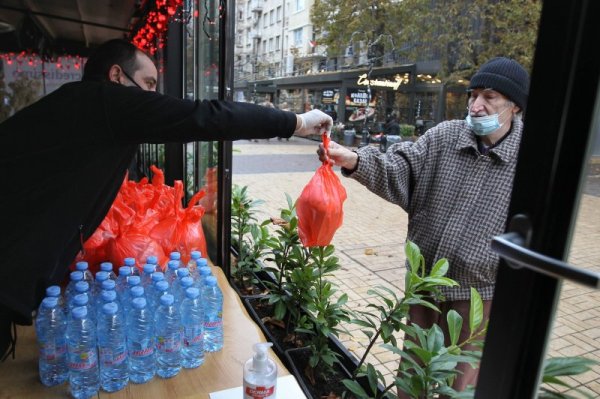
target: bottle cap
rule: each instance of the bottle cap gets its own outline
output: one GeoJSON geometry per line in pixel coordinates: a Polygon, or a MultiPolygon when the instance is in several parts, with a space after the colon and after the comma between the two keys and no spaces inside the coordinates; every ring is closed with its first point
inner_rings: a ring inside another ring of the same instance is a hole
{"type": "Polygon", "coordinates": [[[203,267],[208,266],[208,262],[206,258],[201,258],[197,260],[198,267],[203,267]]]}
{"type": "Polygon", "coordinates": [[[190,256],[192,259],[196,260],[201,257],[201,252],[199,251],[193,250],[195,251],[191,251],[190,256]]]}
{"type": "Polygon", "coordinates": [[[132,307],[136,309],[142,309],[146,307],[147,303],[145,298],[141,297],[137,297],[132,300],[132,307]]]}
{"type": "Polygon", "coordinates": [[[272,342],[265,342],[261,343],[255,343],[253,346],[253,350],[255,351],[255,355],[253,357],[253,361],[252,365],[255,372],[262,372],[266,370],[268,365],[268,361],[267,352],[269,348],[273,345],[272,342]]]}
{"type": "Polygon", "coordinates": [[[198,297],[200,293],[199,289],[194,287],[190,287],[185,290],[186,298],[194,299],[198,297]]]}
{"type": "Polygon", "coordinates": [[[156,265],[154,264],[150,264],[148,263],[143,266],[143,272],[146,274],[150,274],[155,272],[156,265]]]}
{"type": "Polygon", "coordinates": [[[113,271],[113,266],[111,262],[102,262],[100,265],[100,270],[103,271],[109,272],[113,271]]]}
{"type": "Polygon", "coordinates": [[[76,270],[80,271],[84,271],[88,269],[88,262],[82,261],[76,263],[76,270]]]}
{"type": "Polygon", "coordinates": [[[212,274],[210,267],[206,266],[203,266],[198,268],[199,274],[202,276],[208,276],[212,274]]]}
{"type": "Polygon", "coordinates": [[[127,266],[121,266],[119,269],[119,276],[128,276],[132,274],[131,268],[127,266]]]}
{"type": "Polygon", "coordinates": [[[124,265],[130,267],[135,266],[135,258],[134,258],[129,257],[124,259],[124,265]]]}
{"type": "Polygon", "coordinates": [[[110,279],[106,280],[101,282],[101,288],[104,290],[114,290],[116,285],[115,281],[110,279]]]}
{"type": "Polygon", "coordinates": [[[58,297],[60,294],[61,293],[60,288],[58,285],[53,285],[46,288],[46,296],[51,297],[58,297]]]}
{"type": "Polygon", "coordinates": [[[88,291],[89,289],[89,283],[85,281],[78,281],[75,285],[75,291],[80,293],[84,293],[88,291]]]}
{"type": "Polygon", "coordinates": [[[159,281],[164,280],[164,273],[156,271],[152,273],[151,276],[152,281],[155,282],[159,281]]]}
{"type": "Polygon", "coordinates": [[[217,280],[215,276],[207,276],[205,280],[205,284],[208,286],[216,286],[217,284],[217,280]]]}
{"type": "Polygon", "coordinates": [[[186,268],[178,268],[176,272],[178,277],[178,278],[182,279],[181,278],[189,276],[190,274],[189,270],[186,268]]]}
{"type": "Polygon", "coordinates": [[[87,313],[87,308],[84,306],[77,306],[79,307],[74,307],[71,312],[73,318],[77,319],[81,319],[86,317],[88,312],[87,313]]]}
{"type": "Polygon", "coordinates": [[[185,288],[191,287],[193,285],[194,281],[192,277],[187,276],[180,279],[180,285],[185,288]]]}
{"type": "Polygon", "coordinates": [[[149,264],[156,265],[158,262],[158,258],[156,256],[150,255],[152,256],[148,256],[146,261],[148,265],[149,264]]]}
{"type": "Polygon", "coordinates": [[[179,261],[177,260],[170,260],[168,263],[168,268],[171,270],[175,270],[179,268],[179,261]]]}
{"type": "Polygon", "coordinates": [[[171,260],[180,260],[181,258],[181,254],[179,252],[173,251],[175,252],[171,252],[169,256],[171,260]]]}
{"type": "Polygon", "coordinates": [[[101,293],[101,298],[103,302],[111,302],[115,301],[117,297],[116,292],[117,291],[111,290],[103,290],[101,293]]]}
{"type": "Polygon", "coordinates": [[[167,281],[165,280],[160,280],[155,283],[155,289],[162,292],[166,291],[169,289],[169,285],[167,281]]]}
{"type": "Polygon", "coordinates": [[[78,281],[83,280],[83,273],[80,271],[74,271],[70,273],[70,277],[71,281],[78,281]]]}
{"type": "Polygon", "coordinates": [[[97,281],[101,282],[109,279],[109,272],[105,271],[98,271],[96,274],[96,281],[97,281]]]}
{"type": "Polygon", "coordinates": [[[50,297],[45,297],[42,302],[42,307],[45,308],[52,308],[56,307],[58,302],[58,298],[54,296],[50,297]]]}
{"type": "Polygon", "coordinates": [[[103,314],[109,315],[113,315],[117,313],[118,309],[118,304],[114,302],[108,302],[110,303],[106,303],[102,306],[102,310],[103,314]]]}
{"type": "Polygon", "coordinates": [[[161,305],[168,306],[172,305],[174,301],[174,299],[173,295],[169,294],[165,294],[160,297],[160,301],[161,305]]]}
{"type": "Polygon", "coordinates": [[[140,276],[137,276],[133,275],[135,276],[130,276],[127,280],[128,285],[131,287],[135,286],[140,284],[141,282],[140,276]]]}
{"type": "Polygon", "coordinates": [[[79,294],[74,296],[73,299],[73,304],[76,306],[84,306],[88,304],[88,295],[84,293],[83,294],[79,294]]]}
{"type": "Polygon", "coordinates": [[[133,297],[140,297],[144,295],[144,289],[141,285],[137,285],[130,288],[130,295],[133,297]]]}

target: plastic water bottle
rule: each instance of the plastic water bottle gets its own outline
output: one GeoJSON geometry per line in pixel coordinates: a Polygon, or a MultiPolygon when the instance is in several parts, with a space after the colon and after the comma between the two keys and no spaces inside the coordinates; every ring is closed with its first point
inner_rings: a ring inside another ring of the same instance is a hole
{"type": "MultiPolygon", "coordinates": [[[[70,273],[70,280],[65,290],[65,304],[68,308],[70,302],[71,302],[72,298],[75,294],[75,284],[80,281],[83,281],[83,273],[80,271],[74,271],[70,273]]],[[[68,311],[70,315],[70,307],[68,311]]]]}
{"type": "Polygon", "coordinates": [[[94,306],[95,304],[89,300],[89,296],[87,292],[83,292],[74,296],[72,301],[71,308],[72,309],[76,307],[86,307],[89,319],[95,324],[97,319],[96,316],[96,310],[94,306]]]}
{"type": "Polygon", "coordinates": [[[197,262],[201,257],[201,252],[195,250],[190,252],[190,260],[187,265],[187,268],[190,272],[191,277],[196,281],[197,281],[199,277],[198,270],[198,266],[197,262]]]}
{"type": "Polygon", "coordinates": [[[94,279],[93,275],[89,268],[88,262],[84,261],[81,261],[76,263],[76,269],[77,271],[81,271],[83,274],[83,280],[88,282],[91,288],[92,284],[93,286],[94,279]]]}
{"type": "Polygon", "coordinates": [[[141,285],[141,280],[140,276],[130,276],[127,281],[127,288],[123,292],[121,298],[121,303],[123,307],[124,312],[126,315],[129,311],[131,298],[130,297],[131,288],[141,285]]]}
{"type": "Polygon", "coordinates": [[[156,270],[156,266],[152,264],[144,264],[143,269],[141,277],[141,283],[144,288],[147,288],[152,282],[152,275],[156,270]]]}
{"type": "Polygon", "coordinates": [[[104,271],[109,273],[109,279],[114,280],[117,278],[115,273],[113,270],[113,264],[110,262],[102,262],[100,265],[100,271],[104,271]]]}
{"type": "MultiPolygon", "coordinates": [[[[102,290],[100,294],[98,299],[96,311],[97,315],[101,315],[102,313],[102,309],[103,305],[107,303],[114,302],[118,303],[118,299],[117,296],[116,291],[112,290],[102,290]]],[[[122,310],[121,306],[118,310],[122,310]]]]}
{"type": "Polygon", "coordinates": [[[189,277],[189,270],[186,268],[179,268],[177,271],[177,278],[173,282],[171,286],[171,290],[173,295],[174,295],[176,307],[180,308],[179,307],[185,296],[185,291],[182,289],[181,280],[186,277],[189,277]]]}
{"type": "Polygon", "coordinates": [[[205,281],[207,277],[212,276],[212,272],[209,266],[201,266],[199,269],[199,279],[197,285],[201,290],[203,289],[205,285],[205,281]]]}
{"type": "Polygon", "coordinates": [[[204,326],[204,308],[199,289],[194,287],[186,288],[185,294],[185,298],[182,303],[181,308],[181,312],[183,332],[182,365],[185,368],[195,368],[204,363],[204,338],[203,334],[204,326]]]}
{"type": "Polygon", "coordinates": [[[123,303],[122,299],[124,291],[129,288],[127,280],[132,276],[131,272],[131,268],[128,266],[123,266],[119,268],[119,274],[116,281],[116,289],[118,297],[120,302],[123,303]]]}
{"type": "Polygon", "coordinates": [[[36,332],[39,349],[39,373],[40,379],[43,385],[48,386],[60,385],[68,379],[67,356],[66,329],[67,325],[65,315],[58,301],[58,297],[46,297],[43,300],[36,318],[35,325],[36,332]]]}
{"type": "Polygon", "coordinates": [[[137,383],[144,383],[152,379],[156,371],[155,347],[154,332],[154,315],[153,310],[148,308],[146,299],[142,298],[135,298],[132,302],[130,312],[127,319],[128,331],[128,338],[127,342],[129,354],[129,369],[130,381],[137,383]]]}
{"type": "Polygon", "coordinates": [[[75,307],[71,312],[71,316],[68,322],[67,335],[69,382],[71,395],[76,399],[87,399],[97,396],[99,388],[99,372],[97,354],[97,343],[95,326],[93,322],[88,316],[88,312],[86,307],[75,307]]]}
{"type": "Polygon", "coordinates": [[[99,316],[97,325],[98,345],[100,372],[100,385],[102,389],[108,392],[115,392],[121,390],[127,385],[129,378],[128,360],[126,342],[126,330],[125,321],[119,310],[118,304],[114,302],[110,302],[103,305],[101,314],[99,316]]]}
{"type": "Polygon", "coordinates": [[[180,311],[174,307],[174,297],[170,294],[166,294],[160,297],[160,305],[156,313],[155,322],[156,345],[157,353],[157,373],[160,377],[169,378],[178,374],[181,368],[181,355],[182,337],[180,311]]]}
{"type": "Polygon", "coordinates": [[[163,272],[155,271],[151,276],[152,284],[154,284],[158,281],[164,280],[164,274],[163,272]]]}
{"type": "Polygon", "coordinates": [[[98,271],[96,274],[95,280],[92,287],[92,295],[95,301],[98,302],[98,297],[99,295],[102,290],[102,282],[109,280],[109,273],[105,271],[98,271]]]}
{"type": "Polygon", "coordinates": [[[139,270],[136,265],[136,261],[135,258],[134,258],[129,257],[124,259],[124,265],[131,268],[132,275],[140,276],[139,270]]]}
{"type": "MultiPolygon", "coordinates": [[[[65,306],[64,299],[61,294],[61,290],[59,285],[53,285],[46,288],[46,297],[53,297],[57,298],[57,302],[60,309],[62,309],[65,317],[64,316],[65,322],[68,316],[68,313],[65,313],[65,306]]],[[[44,302],[41,302],[38,311],[38,314],[41,310],[43,303],[44,302]]]]}
{"type": "Polygon", "coordinates": [[[212,276],[208,276],[205,280],[205,286],[203,292],[203,300],[205,308],[204,329],[204,349],[208,352],[213,352],[221,350],[223,346],[223,322],[222,315],[223,297],[220,289],[218,286],[216,277],[212,276]]]}
{"type": "Polygon", "coordinates": [[[155,270],[157,270],[161,269],[160,265],[158,263],[158,259],[156,256],[152,255],[147,257],[146,262],[147,264],[151,264],[155,266],[155,270]]]}
{"type": "Polygon", "coordinates": [[[189,288],[193,287],[194,281],[191,277],[187,276],[179,280],[179,284],[180,294],[181,295],[179,305],[179,307],[185,298],[186,292],[186,290],[189,288]]]}
{"type": "Polygon", "coordinates": [[[167,265],[167,269],[165,273],[165,280],[170,284],[168,285],[172,285],[174,280],[177,278],[177,270],[180,266],[180,264],[179,260],[170,260],[167,265]]]}

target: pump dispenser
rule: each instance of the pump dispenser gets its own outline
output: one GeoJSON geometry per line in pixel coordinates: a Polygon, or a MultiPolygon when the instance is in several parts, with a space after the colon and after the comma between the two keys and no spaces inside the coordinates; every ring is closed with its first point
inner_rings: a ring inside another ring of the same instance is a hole
{"type": "Polygon", "coordinates": [[[267,350],[273,345],[270,341],[265,343],[258,343],[254,344],[253,348],[255,355],[245,363],[244,370],[244,374],[243,389],[244,399],[276,399],[277,365],[267,355],[267,350]]]}

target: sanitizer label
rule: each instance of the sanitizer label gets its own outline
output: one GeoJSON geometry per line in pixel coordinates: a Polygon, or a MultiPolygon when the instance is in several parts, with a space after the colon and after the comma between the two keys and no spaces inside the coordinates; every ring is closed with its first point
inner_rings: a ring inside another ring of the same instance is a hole
{"type": "Polygon", "coordinates": [[[264,386],[256,385],[245,383],[244,388],[244,399],[276,399],[275,390],[275,386],[264,386]]]}

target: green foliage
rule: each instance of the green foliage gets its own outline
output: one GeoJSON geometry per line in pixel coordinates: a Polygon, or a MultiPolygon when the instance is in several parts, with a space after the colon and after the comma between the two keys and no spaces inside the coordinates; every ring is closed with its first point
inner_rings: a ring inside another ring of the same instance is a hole
{"type": "MultiPolygon", "coordinates": [[[[590,371],[592,366],[598,364],[598,362],[580,357],[564,357],[562,358],[550,358],[546,360],[543,371],[542,384],[546,385],[550,384],[568,388],[590,399],[594,397],[579,389],[571,386],[567,383],[558,377],[577,375],[590,371]]],[[[573,396],[569,393],[562,393],[554,391],[548,386],[541,385],[538,394],[538,398],[543,399],[574,399],[579,396],[573,396]]]]}
{"type": "Polygon", "coordinates": [[[401,124],[399,125],[400,129],[400,136],[405,137],[410,137],[414,135],[415,127],[414,125],[405,124],[401,124]]]}
{"type": "Polygon", "coordinates": [[[391,392],[393,388],[400,389],[414,398],[428,398],[438,394],[451,395],[458,394],[450,387],[457,373],[456,366],[460,361],[476,365],[480,357],[480,351],[463,351],[464,345],[472,344],[485,332],[486,328],[480,329],[483,312],[482,300],[476,290],[471,289],[470,336],[463,342],[458,342],[463,321],[461,316],[455,311],[449,311],[447,318],[451,342],[449,346],[445,346],[443,332],[437,324],[426,330],[415,324],[407,325],[404,321],[408,315],[409,305],[424,305],[439,312],[438,308],[431,302],[430,298],[443,299],[439,287],[449,287],[458,285],[455,281],[445,277],[449,267],[446,259],[437,260],[427,275],[424,258],[416,244],[407,241],[405,251],[409,265],[404,295],[401,299],[391,289],[381,287],[367,291],[376,297],[377,303],[368,304],[366,311],[357,312],[358,317],[351,322],[363,327],[362,331],[369,339],[369,344],[353,375],[354,379],[364,377],[369,381],[370,392],[366,392],[355,380],[345,380],[344,384],[358,399],[394,397],[391,392]],[[364,364],[367,356],[379,338],[383,341],[382,347],[402,357],[395,379],[392,383],[387,384],[382,374],[370,364],[364,364]],[[404,349],[400,348],[393,334],[401,330],[405,332],[405,336],[412,339],[404,339],[404,349]],[[377,391],[378,382],[386,388],[381,392],[377,391]]]}
{"type": "Polygon", "coordinates": [[[232,205],[231,209],[232,229],[232,245],[239,255],[232,274],[235,279],[242,284],[249,283],[247,284],[255,283],[253,276],[253,272],[260,270],[260,264],[257,262],[265,255],[266,251],[272,240],[265,222],[258,224],[255,215],[257,206],[264,202],[260,200],[254,200],[249,197],[247,193],[247,186],[241,187],[234,185],[232,189],[232,205]]]}
{"type": "Polygon", "coordinates": [[[319,42],[327,46],[329,57],[342,56],[347,45],[357,44],[357,36],[364,42],[355,51],[355,55],[383,35],[393,39],[382,43],[375,54],[369,54],[370,59],[374,59],[392,51],[415,62],[439,58],[441,62],[440,78],[445,81],[455,81],[460,78],[469,78],[478,67],[492,57],[501,55],[516,59],[527,69],[531,69],[542,2],[534,0],[458,0],[405,0],[401,1],[383,0],[375,2],[363,0],[316,0],[311,11],[311,18],[316,31],[322,33],[319,42]]]}

